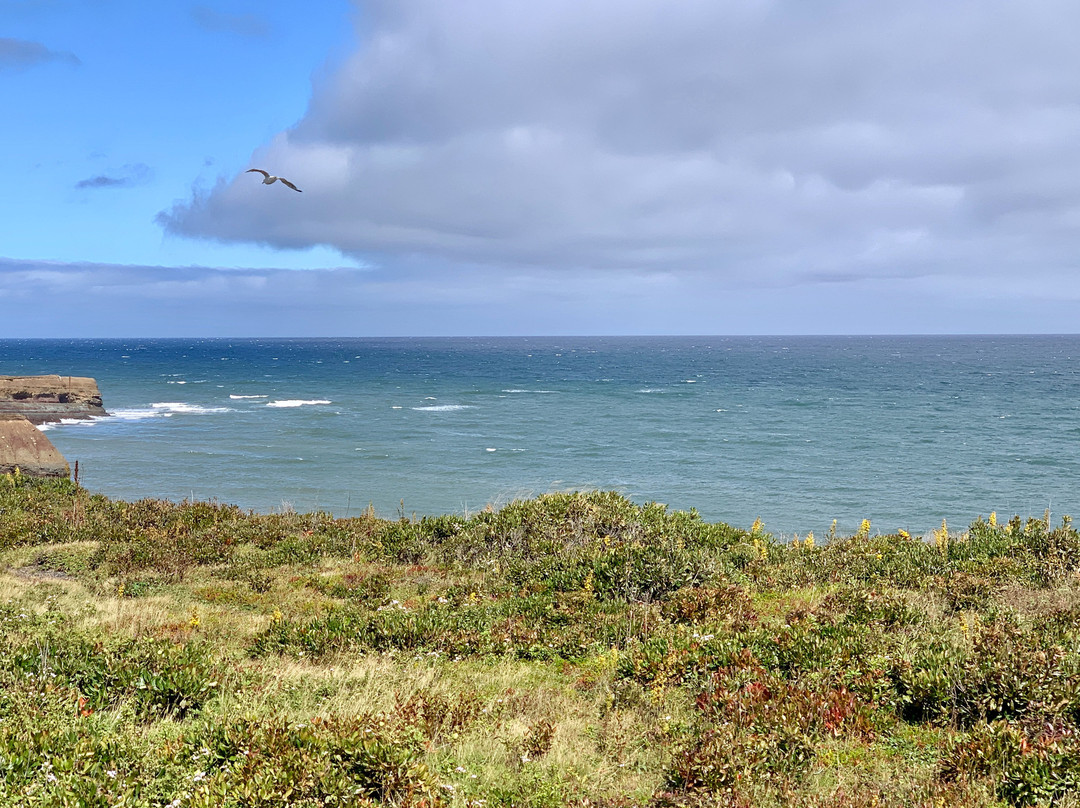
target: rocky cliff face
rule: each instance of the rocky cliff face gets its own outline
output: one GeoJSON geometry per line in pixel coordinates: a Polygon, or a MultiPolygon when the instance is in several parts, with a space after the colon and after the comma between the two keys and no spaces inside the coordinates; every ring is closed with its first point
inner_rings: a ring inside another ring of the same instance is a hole
{"type": "Polygon", "coordinates": [[[20,414],[8,412],[0,412],[0,474],[13,472],[17,466],[23,474],[30,476],[68,477],[70,472],[69,465],[63,456],[37,427],[20,414]]]}
{"type": "Polygon", "coordinates": [[[103,407],[102,397],[95,380],[91,378],[53,375],[39,376],[0,376],[0,414],[15,413],[23,416],[32,424],[55,422],[65,418],[85,418],[107,414],[103,407]]]}

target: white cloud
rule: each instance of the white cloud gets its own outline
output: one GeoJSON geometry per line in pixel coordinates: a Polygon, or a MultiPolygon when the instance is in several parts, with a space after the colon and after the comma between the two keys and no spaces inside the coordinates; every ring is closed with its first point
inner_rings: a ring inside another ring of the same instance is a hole
{"type": "Polygon", "coordinates": [[[592,270],[675,274],[689,282],[731,288],[944,274],[991,285],[1020,272],[1072,286],[1080,213],[1080,163],[1073,159],[1080,132],[1080,57],[1071,34],[1080,24],[1080,7],[1065,0],[862,3],[855,0],[743,0],[718,4],[712,0],[559,0],[527,5],[507,0],[419,0],[409,2],[359,2],[357,52],[317,85],[305,118],[256,152],[252,163],[292,178],[305,190],[302,197],[240,175],[167,211],[158,219],[173,234],[292,248],[321,244],[387,269],[442,273],[487,265],[519,272],[592,270]]]}

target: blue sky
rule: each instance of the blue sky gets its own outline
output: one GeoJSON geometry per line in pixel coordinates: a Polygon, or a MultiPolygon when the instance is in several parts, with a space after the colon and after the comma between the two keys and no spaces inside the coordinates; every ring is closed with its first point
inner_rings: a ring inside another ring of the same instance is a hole
{"type": "Polygon", "coordinates": [[[250,244],[212,244],[192,239],[168,237],[154,221],[155,214],[199,186],[247,168],[254,149],[301,118],[312,92],[312,78],[353,46],[352,10],[346,0],[322,0],[314,4],[243,2],[205,4],[122,0],[0,0],[0,38],[38,44],[46,52],[33,59],[4,58],[0,47],[0,102],[9,113],[0,132],[8,188],[19,190],[0,199],[0,220],[7,223],[0,238],[0,256],[19,259],[172,266],[321,267],[341,262],[340,253],[325,248],[296,253],[262,249],[250,244]]]}
{"type": "Polygon", "coordinates": [[[0,129],[5,191],[0,202],[0,336],[329,336],[409,334],[924,333],[1075,332],[1080,288],[1080,51],[1074,47],[1080,7],[1064,0],[864,3],[853,0],[549,0],[542,4],[500,0],[143,1],[127,0],[0,0],[0,129]],[[304,193],[259,183],[253,165],[290,178],[304,193]]]}

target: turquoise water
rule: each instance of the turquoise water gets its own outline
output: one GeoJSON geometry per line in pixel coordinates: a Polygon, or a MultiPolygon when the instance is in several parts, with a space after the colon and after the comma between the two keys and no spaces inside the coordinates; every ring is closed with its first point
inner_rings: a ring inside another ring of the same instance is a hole
{"type": "Polygon", "coordinates": [[[431,514],[471,511],[552,490],[598,488],[619,490],[637,502],[656,501],[745,527],[759,516],[774,534],[826,530],[834,517],[845,531],[869,517],[875,530],[925,532],[946,519],[957,528],[994,509],[1001,515],[1080,514],[1080,336],[1040,337],[513,338],[282,340],[0,340],[0,374],[81,374],[96,377],[112,418],[48,427],[48,436],[70,461],[79,460],[82,484],[110,496],[216,499],[263,512],[284,507],[355,514],[371,503],[382,516],[431,514]]]}

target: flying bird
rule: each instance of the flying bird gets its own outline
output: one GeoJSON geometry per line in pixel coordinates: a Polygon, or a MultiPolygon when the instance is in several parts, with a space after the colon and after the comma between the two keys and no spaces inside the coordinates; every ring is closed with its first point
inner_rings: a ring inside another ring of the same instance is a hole
{"type": "Polygon", "coordinates": [[[276,181],[279,181],[293,190],[299,192],[303,192],[288,180],[282,177],[278,177],[270,174],[266,171],[261,169],[252,168],[243,173],[259,172],[264,176],[263,183],[268,185],[272,184],[276,181]]]}

